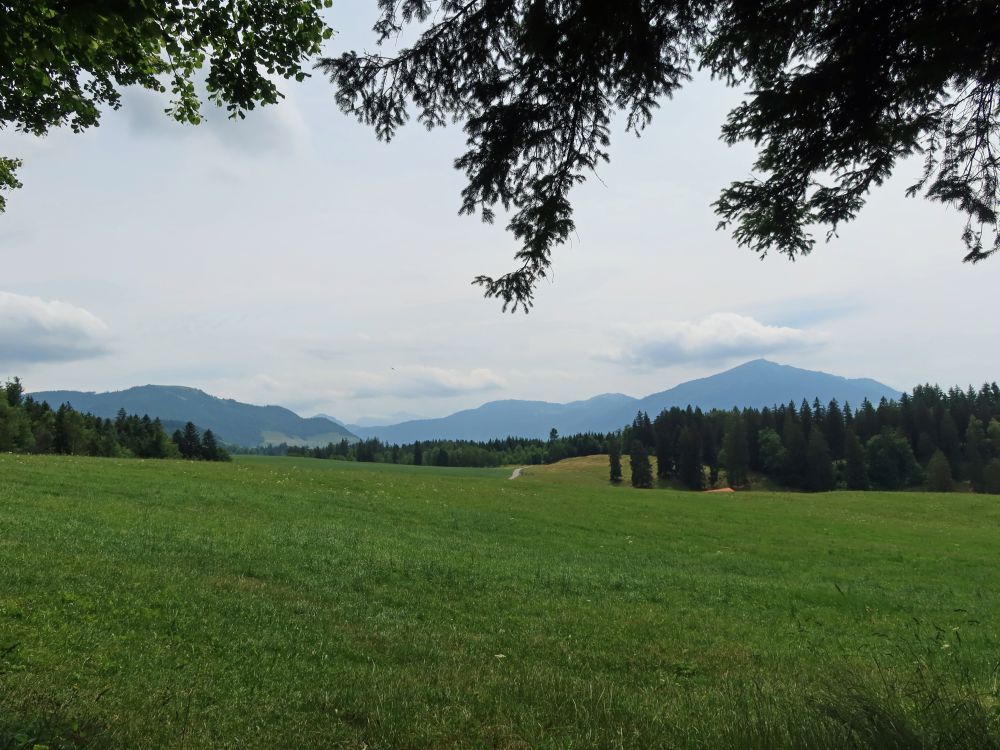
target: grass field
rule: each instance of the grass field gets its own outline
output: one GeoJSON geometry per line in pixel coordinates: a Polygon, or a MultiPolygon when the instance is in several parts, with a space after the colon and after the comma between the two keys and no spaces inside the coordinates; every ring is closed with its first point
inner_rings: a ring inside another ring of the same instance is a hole
{"type": "Polygon", "coordinates": [[[510,470],[452,470],[249,457],[227,464],[0,455],[0,747],[342,748],[996,747],[1000,738],[1000,500],[990,496],[870,493],[709,495],[608,486],[605,458],[572,460],[509,480],[510,470]]]}

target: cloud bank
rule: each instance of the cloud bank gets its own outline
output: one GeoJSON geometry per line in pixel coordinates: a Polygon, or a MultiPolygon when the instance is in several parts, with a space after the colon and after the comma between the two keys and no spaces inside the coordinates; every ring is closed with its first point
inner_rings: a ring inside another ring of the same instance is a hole
{"type": "Polygon", "coordinates": [[[617,351],[599,358],[625,364],[657,367],[693,362],[712,363],[739,357],[749,357],[803,350],[823,341],[822,335],[792,327],[767,325],[753,318],[733,313],[717,313],[697,321],[664,321],[629,329],[620,336],[624,341],[617,351]]]}
{"type": "Polygon", "coordinates": [[[0,365],[27,364],[42,362],[64,362],[97,357],[109,352],[109,330],[103,321],[85,309],[61,301],[49,301],[34,297],[0,291],[0,365]]]}

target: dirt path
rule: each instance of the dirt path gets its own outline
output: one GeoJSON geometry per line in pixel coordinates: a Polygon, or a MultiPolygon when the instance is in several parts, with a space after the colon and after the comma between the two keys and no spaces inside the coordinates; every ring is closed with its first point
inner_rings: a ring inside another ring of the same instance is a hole
{"type": "Polygon", "coordinates": [[[513,480],[519,478],[526,467],[520,467],[515,469],[509,478],[509,480],[513,480]]]}

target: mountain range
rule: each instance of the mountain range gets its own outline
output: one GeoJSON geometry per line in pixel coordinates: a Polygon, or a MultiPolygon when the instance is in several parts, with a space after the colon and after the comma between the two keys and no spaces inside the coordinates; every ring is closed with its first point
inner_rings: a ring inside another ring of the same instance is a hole
{"type": "Polygon", "coordinates": [[[346,427],[361,438],[376,437],[389,443],[409,443],[415,440],[444,439],[486,440],[509,435],[546,439],[553,427],[563,434],[591,431],[607,432],[617,429],[632,421],[638,410],[654,416],[664,409],[692,405],[705,410],[771,406],[780,403],[820,400],[824,405],[834,398],[858,407],[865,398],[876,404],[883,397],[895,399],[902,393],[873,379],[851,379],[757,359],[718,374],[686,382],[668,390],[637,398],[618,393],[603,394],[587,400],[562,404],[539,401],[509,400],[494,401],[438,419],[413,420],[394,425],[365,427],[351,424],[346,427]]]}
{"type": "Polygon", "coordinates": [[[258,406],[215,397],[195,388],[176,386],[145,385],[120,391],[101,393],[73,391],[50,391],[30,394],[35,400],[47,402],[53,409],[66,402],[78,410],[92,413],[103,418],[113,418],[120,408],[128,413],[158,417],[166,423],[193,422],[201,429],[211,429],[220,439],[229,444],[250,446],[286,443],[290,445],[323,445],[346,438],[352,442],[358,439],[351,432],[335,422],[321,417],[304,418],[281,406],[258,406]]]}
{"type": "Polygon", "coordinates": [[[713,408],[762,407],[817,398],[824,404],[832,399],[858,406],[866,398],[876,404],[883,397],[895,399],[901,392],[871,379],[850,379],[758,359],[714,375],[684,383],[640,399],[615,392],[568,403],[503,399],[436,419],[416,419],[388,425],[348,425],[326,415],[304,418],[281,406],[257,406],[211,396],[195,388],[148,385],[110,393],[53,391],[31,394],[54,407],[67,402],[77,409],[112,418],[121,407],[128,413],[145,414],[174,422],[191,421],[214,432],[226,443],[251,446],[264,444],[315,445],[374,437],[390,443],[408,443],[418,440],[448,439],[483,440],[512,436],[546,439],[553,427],[563,434],[592,431],[609,432],[630,423],[639,410],[654,416],[665,408],[695,406],[708,410],[713,408]]]}

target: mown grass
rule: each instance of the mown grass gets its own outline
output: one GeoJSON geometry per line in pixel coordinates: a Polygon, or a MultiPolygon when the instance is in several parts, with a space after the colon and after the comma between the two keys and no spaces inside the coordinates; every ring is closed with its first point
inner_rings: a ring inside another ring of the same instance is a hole
{"type": "Polygon", "coordinates": [[[508,482],[509,470],[457,470],[367,465],[312,460],[247,458],[228,465],[0,455],[0,750],[46,744],[53,747],[636,748],[663,747],[996,747],[999,738],[1000,502],[988,496],[866,493],[708,495],[609,487],[602,457],[531,468],[520,479],[508,482]]]}

